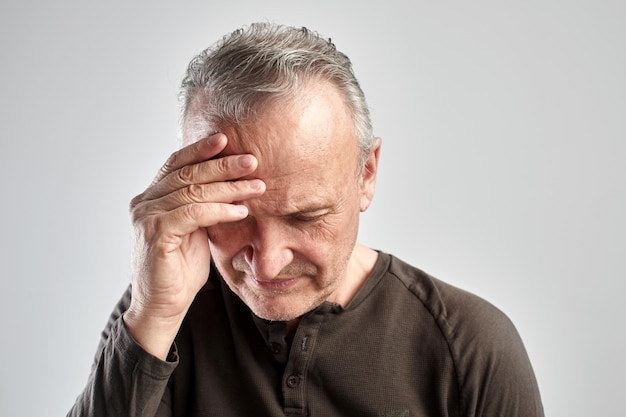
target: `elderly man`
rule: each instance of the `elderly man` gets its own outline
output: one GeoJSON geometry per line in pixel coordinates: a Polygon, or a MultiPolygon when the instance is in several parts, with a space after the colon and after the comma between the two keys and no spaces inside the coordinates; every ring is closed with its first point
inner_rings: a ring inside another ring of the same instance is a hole
{"type": "Polygon", "coordinates": [[[183,82],[182,149],[172,155],[150,186],[130,203],[134,229],[132,284],[107,323],[88,384],[69,415],[124,416],[543,416],[536,380],[519,336],[507,318],[487,302],[442,282],[392,256],[356,243],[360,212],[366,210],[374,194],[381,141],[373,136],[366,102],[347,57],[330,42],[307,30],[266,24],[254,24],[228,36],[193,59],[183,82]]]}

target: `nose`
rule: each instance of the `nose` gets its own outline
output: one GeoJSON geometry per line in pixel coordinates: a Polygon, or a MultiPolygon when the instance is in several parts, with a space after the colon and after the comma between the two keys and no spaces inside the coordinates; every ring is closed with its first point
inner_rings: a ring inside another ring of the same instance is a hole
{"type": "Polygon", "coordinates": [[[287,233],[282,226],[276,223],[258,222],[257,220],[254,230],[253,236],[245,252],[245,259],[248,264],[255,279],[262,280],[268,280],[280,278],[280,272],[293,261],[294,257],[293,251],[289,246],[289,241],[287,233]]]}

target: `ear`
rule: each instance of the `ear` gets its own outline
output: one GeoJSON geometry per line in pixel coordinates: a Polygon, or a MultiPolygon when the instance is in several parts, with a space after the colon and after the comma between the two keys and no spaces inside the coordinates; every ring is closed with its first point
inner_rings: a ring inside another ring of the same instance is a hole
{"type": "Polygon", "coordinates": [[[360,183],[360,209],[362,213],[368,208],[374,196],[377,173],[380,151],[382,140],[381,138],[376,138],[374,147],[372,152],[366,161],[361,174],[360,183]]]}

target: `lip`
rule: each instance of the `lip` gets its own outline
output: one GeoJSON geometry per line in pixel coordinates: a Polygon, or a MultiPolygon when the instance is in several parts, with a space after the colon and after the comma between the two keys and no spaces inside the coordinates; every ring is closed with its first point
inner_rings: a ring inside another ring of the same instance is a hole
{"type": "Polygon", "coordinates": [[[292,288],[296,283],[298,279],[296,277],[292,278],[282,279],[260,280],[253,278],[252,279],[256,286],[264,290],[268,291],[281,292],[286,291],[292,288]]]}

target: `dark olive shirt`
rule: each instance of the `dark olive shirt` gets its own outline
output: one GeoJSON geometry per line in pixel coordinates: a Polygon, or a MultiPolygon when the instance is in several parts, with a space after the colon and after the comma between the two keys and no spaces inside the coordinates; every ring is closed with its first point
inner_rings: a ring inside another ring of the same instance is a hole
{"type": "Polygon", "coordinates": [[[87,385],[69,416],[295,416],[326,417],[475,416],[540,417],[543,412],[537,385],[527,354],[515,328],[505,315],[486,301],[440,281],[388,254],[380,253],[374,271],[347,307],[325,303],[303,316],[292,340],[288,338],[285,322],[269,322],[256,317],[224,283],[216,270],[212,270],[209,281],[195,299],[178,334],[167,361],[161,361],[142,350],[130,337],[121,318],[130,301],[130,292],[125,294],[109,320],[87,385]]]}

